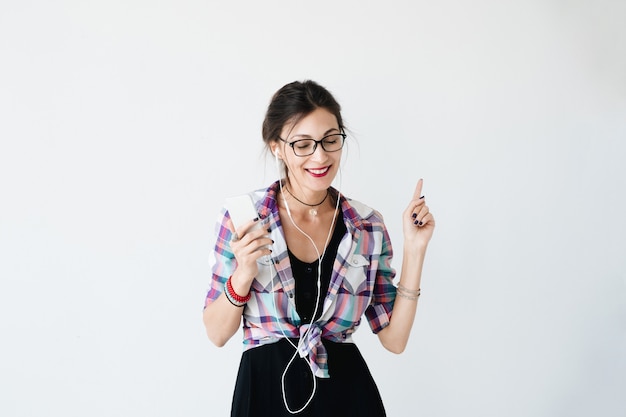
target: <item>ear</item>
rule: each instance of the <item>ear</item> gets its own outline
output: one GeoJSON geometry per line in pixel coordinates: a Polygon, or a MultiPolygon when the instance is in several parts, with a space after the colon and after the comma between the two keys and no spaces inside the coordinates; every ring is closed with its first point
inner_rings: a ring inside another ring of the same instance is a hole
{"type": "Polygon", "coordinates": [[[271,144],[271,148],[272,154],[280,159],[282,159],[282,156],[280,151],[278,142],[274,142],[271,144]]]}

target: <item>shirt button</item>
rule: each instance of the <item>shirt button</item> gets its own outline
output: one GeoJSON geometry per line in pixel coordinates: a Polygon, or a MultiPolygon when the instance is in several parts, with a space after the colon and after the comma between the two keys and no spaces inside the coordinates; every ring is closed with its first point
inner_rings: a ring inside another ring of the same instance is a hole
{"type": "Polygon", "coordinates": [[[307,273],[311,273],[312,272],[312,268],[311,267],[307,267],[306,270],[307,273]]]}
{"type": "Polygon", "coordinates": [[[289,293],[288,296],[289,298],[293,298],[293,293],[289,293]]]}
{"type": "Polygon", "coordinates": [[[357,263],[358,265],[358,260],[357,259],[353,259],[352,262],[352,263],[356,265],[357,263]]]}

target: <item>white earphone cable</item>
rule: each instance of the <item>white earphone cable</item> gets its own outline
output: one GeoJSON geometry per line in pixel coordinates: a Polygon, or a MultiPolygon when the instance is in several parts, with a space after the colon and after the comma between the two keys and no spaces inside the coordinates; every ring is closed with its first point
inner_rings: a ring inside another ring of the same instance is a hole
{"type": "MultiPolygon", "coordinates": [[[[298,345],[294,344],[286,334],[279,320],[277,322],[282,334],[295,350],[284,370],[281,377],[281,388],[284,405],[290,414],[297,414],[304,410],[311,402],[315,394],[317,386],[316,376],[314,372],[311,364],[307,362],[312,375],[313,383],[313,389],[311,394],[305,404],[299,410],[293,410],[289,407],[286,396],[285,383],[285,378],[288,370],[297,356],[301,348],[312,329],[319,307],[319,303],[321,295],[321,267],[323,258],[333,233],[335,222],[337,221],[340,198],[340,193],[338,193],[333,218],[322,253],[320,253],[313,239],[298,226],[294,220],[287,202],[283,190],[282,180],[278,180],[282,198],[288,215],[294,227],[308,239],[314,247],[318,260],[317,283],[317,294],[314,311],[309,326],[304,334],[299,338],[298,345]]],[[[272,283],[272,301],[276,317],[278,316],[274,294],[274,286],[272,283]]],[[[274,151],[275,160],[278,173],[280,178],[280,171],[277,151],[274,151]]],[[[277,272],[272,258],[272,264],[274,267],[275,272],[277,272]]]]}

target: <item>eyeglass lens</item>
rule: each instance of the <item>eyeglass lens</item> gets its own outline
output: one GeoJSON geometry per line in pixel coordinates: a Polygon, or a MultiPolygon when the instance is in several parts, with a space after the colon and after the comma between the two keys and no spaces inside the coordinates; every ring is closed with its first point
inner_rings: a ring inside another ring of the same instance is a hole
{"type": "MultiPolygon", "coordinates": [[[[318,142],[313,139],[302,139],[300,140],[294,141],[292,146],[296,155],[300,156],[304,156],[309,155],[314,153],[316,146],[318,142]]],[[[343,145],[344,137],[340,134],[335,134],[324,137],[320,142],[324,150],[328,152],[332,152],[337,151],[341,149],[343,145]]]]}

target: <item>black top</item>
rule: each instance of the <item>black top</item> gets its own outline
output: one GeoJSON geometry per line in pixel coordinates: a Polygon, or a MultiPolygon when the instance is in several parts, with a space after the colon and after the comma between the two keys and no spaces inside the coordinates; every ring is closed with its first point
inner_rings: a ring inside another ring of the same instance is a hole
{"type": "MultiPolygon", "coordinates": [[[[288,250],[292,271],[295,281],[295,299],[296,309],[303,323],[310,323],[315,307],[315,301],[317,297],[318,266],[319,262],[307,263],[300,260],[288,250]]],[[[321,294],[315,319],[316,320],[321,316],[324,299],[328,291],[329,284],[339,244],[341,240],[347,231],[345,224],[340,219],[336,225],[332,236],[322,260],[321,277],[320,284],[321,294]]]]}

